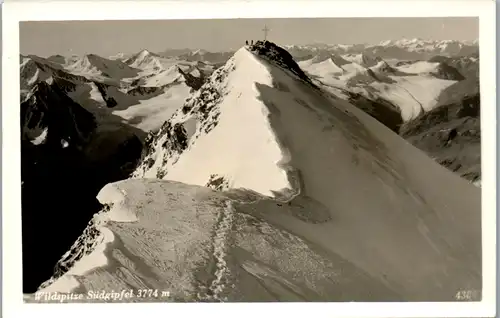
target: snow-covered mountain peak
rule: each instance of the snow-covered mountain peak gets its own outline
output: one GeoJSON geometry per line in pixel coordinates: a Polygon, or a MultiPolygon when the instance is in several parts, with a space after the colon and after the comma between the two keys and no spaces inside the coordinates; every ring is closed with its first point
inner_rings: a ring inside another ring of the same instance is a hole
{"type": "Polygon", "coordinates": [[[112,61],[94,54],[90,53],[91,54],[85,54],[81,60],[82,65],[89,66],[97,67],[97,68],[101,67],[105,67],[107,63],[114,62],[119,62],[117,61],[112,61]]]}
{"type": "Polygon", "coordinates": [[[374,66],[383,59],[381,59],[381,58],[363,53],[358,53],[360,54],[347,54],[341,57],[343,58],[343,59],[351,62],[356,63],[364,67],[370,67],[374,66]]]}
{"type": "Polygon", "coordinates": [[[138,52],[137,56],[140,57],[144,57],[148,55],[152,55],[154,54],[149,51],[150,50],[144,49],[142,49],[142,50],[138,52]]]}
{"type": "Polygon", "coordinates": [[[216,178],[222,178],[227,187],[244,188],[251,189],[266,195],[272,195],[272,191],[279,191],[290,186],[285,171],[278,166],[285,156],[267,120],[268,110],[260,100],[256,85],[273,85],[273,79],[268,69],[245,47],[235,53],[224,66],[216,70],[204,85],[187,100],[183,107],[172,116],[162,127],[157,134],[151,136],[146,142],[148,149],[142,164],[135,173],[135,177],[151,177],[162,178],[206,186],[216,178]],[[233,154],[221,159],[220,153],[233,154]],[[198,169],[192,169],[195,165],[198,169]]]}
{"type": "Polygon", "coordinates": [[[194,51],[190,54],[193,55],[203,55],[207,53],[207,51],[202,49],[198,49],[194,51]]]}
{"type": "MultiPolygon", "coordinates": [[[[176,112],[161,128],[157,133],[151,135],[146,142],[146,151],[142,163],[133,176],[174,180],[199,185],[211,185],[214,180],[222,180],[225,188],[247,188],[265,195],[271,195],[291,187],[287,172],[282,163],[287,161],[290,155],[283,145],[282,135],[270,121],[276,103],[286,104],[290,103],[299,108],[307,107],[309,95],[303,96],[290,87],[309,87],[308,91],[318,89],[300,68],[287,51],[271,42],[258,42],[254,45],[242,48],[235,53],[224,66],[215,71],[205,84],[187,99],[183,107],[176,112]],[[220,153],[229,154],[221,161],[220,153]]],[[[382,78],[372,70],[355,62],[350,62],[352,70],[345,79],[350,83],[378,81],[382,78]]],[[[375,69],[382,71],[392,70],[387,63],[381,60],[358,55],[353,57],[366,64],[370,61],[375,69]]]]}
{"type": "Polygon", "coordinates": [[[102,77],[118,81],[124,78],[130,78],[134,77],[138,74],[138,70],[130,66],[119,60],[113,60],[105,58],[95,54],[87,54],[78,59],[72,64],[66,67],[66,69],[75,74],[86,76],[91,78],[102,77]]]}
{"type": "Polygon", "coordinates": [[[40,62],[35,60],[31,57],[23,57],[21,61],[20,70],[20,77],[21,95],[26,94],[36,83],[47,80],[50,76],[51,77],[56,70],[40,62]]]}
{"type": "Polygon", "coordinates": [[[127,59],[123,62],[133,68],[139,69],[147,72],[154,71],[164,70],[174,63],[172,59],[164,58],[157,54],[149,51],[145,49],[141,50],[141,51],[127,59]]]}
{"type": "Polygon", "coordinates": [[[130,62],[141,61],[149,57],[157,57],[159,56],[155,54],[146,49],[143,49],[137,53],[130,58],[129,61],[130,62]]]}

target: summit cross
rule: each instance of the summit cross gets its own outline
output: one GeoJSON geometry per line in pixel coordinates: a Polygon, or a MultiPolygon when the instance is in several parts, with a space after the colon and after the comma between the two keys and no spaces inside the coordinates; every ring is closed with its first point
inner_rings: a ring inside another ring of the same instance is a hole
{"type": "Polygon", "coordinates": [[[270,30],[267,26],[267,24],[262,30],[264,33],[264,39],[266,42],[268,33],[270,30]]]}

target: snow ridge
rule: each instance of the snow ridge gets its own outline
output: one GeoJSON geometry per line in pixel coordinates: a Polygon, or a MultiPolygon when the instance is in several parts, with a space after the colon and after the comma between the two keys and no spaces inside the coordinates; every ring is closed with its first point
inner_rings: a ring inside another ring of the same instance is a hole
{"type": "Polygon", "coordinates": [[[150,135],[146,141],[142,162],[133,174],[133,178],[151,178],[166,179],[204,186],[211,182],[214,175],[225,182],[224,187],[251,189],[265,195],[273,195],[290,187],[286,173],[279,164],[285,155],[276,134],[269,123],[270,109],[259,99],[259,89],[255,83],[272,87],[280,84],[269,71],[261,60],[274,64],[311,87],[318,89],[298,66],[289,53],[271,42],[257,42],[254,46],[241,48],[223,67],[216,70],[205,84],[187,100],[184,105],[164,124],[158,133],[150,135]],[[220,153],[233,152],[236,148],[233,158],[220,157],[220,153]],[[249,129],[238,129],[243,124],[249,129]],[[193,165],[201,168],[193,170],[193,165]]]}
{"type": "Polygon", "coordinates": [[[164,123],[158,132],[148,135],[145,144],[142,163],[133,174],[133,178],[150,177],[155,177],[161,179],[168,173],[168,167],[173,165],[181,154],[187,149],[194,144],[195,140],[203,134],[208,134],[211,130],[217,126],[220,113],[218,105],[222,97],[225,93],[225,86],[224,81],[229,71],[235,66],[229,62],[225,67],[217,69],[206,83],[201,86],[199,90],[186,100],[183,106],[173,114],[171,118],[164,123]]]}

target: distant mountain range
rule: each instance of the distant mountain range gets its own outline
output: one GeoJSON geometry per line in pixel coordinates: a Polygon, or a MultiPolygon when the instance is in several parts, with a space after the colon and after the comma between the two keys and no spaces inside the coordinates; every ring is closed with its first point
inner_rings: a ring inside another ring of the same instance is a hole
{"type": "MultiPolygon", "coordinates": [[[[289,51],[295,59],[299,60],[326,52],[341,54],[354,54],[363,53],[367,55],[371,55],[386,59],[412,60],[423,59],[428,59],[436,55],[451,57],[458,56],[479,56],[479,40],[468,41],[456,40],[428,40],[417,38],[412,39],[385,40],[375,44],[326,44],[322,43],[301,45],[281,43],[281,46],[289,51]]],[[[168,49],[154,53],[155,54],[162,57],[178,57],[185,60],[192,61],[202,61],[214,63],[223,63],[234,54],[235,50],[219,51],[210,51],[202,49],[194,49],[184,48],[182,49],[168,49]]],[[[139,53],[118,53],[107,58],[114,60],[125,60],[139,53]]],[[[59,55],[56,55],[48,59],[66,59],[59,55]]]]}
{"type": "Polygon", "coordinates": [[[478,41],[435,40],[426,40],[416,39],[389,40],[380,42],[379,44],[361,44],[343,45],[339,44],[293,45],[283,45],[295,58],[301,59],[316,55],[322,52],[328,52],[340,54],[357,54],[361,53],[387,59],[410,60],[417,60],[428,59],[436,55],[449,56],[470,56],[479,54],[479,46],[478,41]]]}

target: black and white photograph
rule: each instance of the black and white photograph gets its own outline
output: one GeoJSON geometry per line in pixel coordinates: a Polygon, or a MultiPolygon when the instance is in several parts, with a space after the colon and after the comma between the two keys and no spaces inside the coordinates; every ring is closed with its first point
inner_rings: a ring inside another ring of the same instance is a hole
{"type": "Polygon", "coordinates": [[[496,116],[494,104],[484,105],[479,16],[442,16],[402,17],[273,17],[193,19],[47,20],[19,21],[18,104],[3,105],[17,110],[19,132],[11,135],[19,145],[22,300],[24,304],[107,303],[269,303],[482,302],[484,295],[484,221],[483,176],[496,170],[485,170],[482,117],[496,116]]]}

